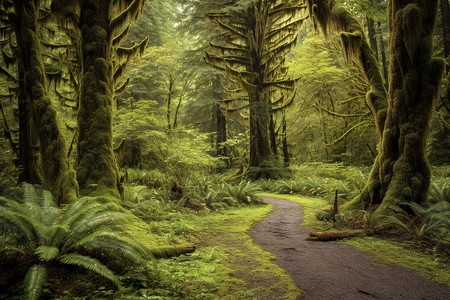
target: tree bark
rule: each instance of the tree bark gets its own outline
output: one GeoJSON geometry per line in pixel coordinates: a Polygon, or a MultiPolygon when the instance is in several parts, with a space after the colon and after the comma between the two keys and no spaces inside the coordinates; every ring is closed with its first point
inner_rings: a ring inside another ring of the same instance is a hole
{"type": "Polygon", "coordinates": [[[38,152],[36,150],[34,145],[38,145],[35,132],[33,135],[33,121],[30,103],[28,98],[25,93],[24,80],[24,68],[20,59],[18,60],[19,67],[18,65],[19,75],[19,93],[18,98],[19,120],[19,153],[18,158],[20,167],[19,180],[21,182],[27,182],[35,184],[39,184],[42,183],[39,174],[38,152]]]}
{"type": "Polygon", "coordinates": [[[430,181],[430,170],[426,157],[426,142],[433,103],[437,95],[444,66],[443,59],[432,58],[434,25],[436,20],[438,0],[430,0],[426,2],[415,0],[390,0],[388,9],[389,17],[390,49],[390,73],[387,117],[379,157],[379,170],[380,186],[379,191],[381,203],[376,213],[387,213],[389,206],[403,202],[425,203],[430,181]]]}
{"type": "Polygon", "coordinates": [[[33,0],[20,0],[15,2],[15,10],[19,17],[15,24],[17,41],[20,55],[20,68],[23,72],[23,91],[20,102],[22,132],[26,134],[21,143],[21,147],[31,147],[21,157],[31,169],[27,171],[27,177],[34,180],[36,175],[35,161],[32,148],[35,134],[39,145],[39,167],[38,171],[44,188],[52,192],[58,204],[70,202],[76,199],[78,195],[78,187],[73,169],[68,165],[66,144],[57,123],[57,113],[52,105],[50,97],[46,88],[47,84],[40,51],[40,44],[37,33],[37,8],[33,0]],[[23,122],[30,122],[24,125],[23,122]],[[35,132],[32,127],[36,128],[35,132]]]}
{"type": "Polygon", "coordinates": [[[378,61],[378,46],[377,41],[375,37],[376,32],[375,23],[373,19],[368,17],[366,17],[366,19],[368,30],[368,38],[369,36],[370,45],[378,61]]]}
{"type": "Polygon", "coordinates": [[[274,114],[272,111],[270,114],[269,124],[270,140],[270,144],[272,153],[276,156],[278,155],[277,142],[275,126],[274,118],[274,114]]]}
{"type": "Polygon", "coordinates": [[[109,26],[110,0],[85,0],[81,9],[80,23],[82,39],[81,47],[82,57],[82,73],[79,110],[78,115],[79,136],[77,170],[78,181],[85,194],[92,194],[95,190],[99,194],[107,194],[119,199],[119,171],[113,150],[112,129],[113,103],[111,51],[109,26]]]}
{"type": "Polygon", "coordinates": [[[215,104],[214,105],[215,114],[216,143],[216,154],[217,156],[226,157],[227,155],[226,147],[224,145],[227,139],[226,138],[226,118],[220,106],[221,105],[217,103],[215,104]]]}
{"type": "Polygon", "coordinates": [[[289,166],[290,162],[288,147],[287,138],[287,128],[286,115],[284,110],[283,112],[282,125],[282,146],[283,154],[284,166],[287,167],[289,166]]]}
{"type": "Polygon", "coordinates": [[[250,100],[250,168],[255,167],[259,167],[262,162],[270,158],[272,154],[270,148],[268,128],[269,120],[269,106],[262,95],[260,94],[250,100]]]}

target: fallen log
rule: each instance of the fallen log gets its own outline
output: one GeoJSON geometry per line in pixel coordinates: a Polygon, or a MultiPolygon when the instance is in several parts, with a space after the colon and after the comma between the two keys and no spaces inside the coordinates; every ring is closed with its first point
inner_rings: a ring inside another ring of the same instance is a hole
{"type": "Polygon", "coordinates": [[[354,237],[360,237],[373,235],[375,234],[373,230],[355,230],[357,231],[341,232],[331,232],[327,231],[323,232],[310,232],[308,238],[309,240],[324,241],[330,241],[354,237]]]}

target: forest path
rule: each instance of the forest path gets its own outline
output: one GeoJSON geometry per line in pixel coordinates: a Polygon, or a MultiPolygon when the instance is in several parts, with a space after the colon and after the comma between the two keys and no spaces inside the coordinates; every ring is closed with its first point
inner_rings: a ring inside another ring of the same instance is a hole
{"type": "Polygon", "coordinates": [[[372,256],[348,245],[334,242],[318,242],[305,240],[311,230],[299,226],[303,218],[302,208],[300,204],[282,199],[263,197],[266,202],[272,204],[274,208],[272,213],[255,226],[249,233],[256,243],[263,246],[266,250],[274,254],[277,258],[274,262],[286,271],[305,294],[302,299],[393,299],[397,300],[430,299],[450,299],[450,288],[444,285],[433,282],[417,275],[411,270],[395,265],[390,264],[376,265],[372,256]]]}

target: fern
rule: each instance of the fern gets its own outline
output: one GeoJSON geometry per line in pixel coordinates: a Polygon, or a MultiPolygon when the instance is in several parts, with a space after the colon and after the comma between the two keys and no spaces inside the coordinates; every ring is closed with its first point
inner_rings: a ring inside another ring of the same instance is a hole
{"type": "Polygon", "coordinates": [[[443,201],[435,204],[428,208],[423,207],[415,203],[402,203],[403,206],[409,207],[413,211],[414,215],[418,217],[420,221],[418,225],[416,225],[411,222],[409,224],[405,224],[404,220],[409,220],[409,215],[401,206],[393,206],[389,208],[396,213],[395,216],[383,217],[383,225],[386,227],[392,227],[400,229],[413,237],[423,241],[436,242],[438,241],[443,243],[450,244],[450,203],[443,201]]]}
{"type": "Polygon", "coordinates": [[[47,279],[47,269],[45,266],[37,264],[30,267],[25,276],[23,284],[24,294],[24,299],[34,300],[35,299],[39,299],[42,292],[43,286],[47,279]]]}
{"type": "Polygon", "coordinates": [[[109,268],[96,259],[87,256],[71,253],[72,254],[67,254],[60,257],[60,262],[71,265],[75,265],[92,271],[112,281],[116,286],[120,287],[120,283],[119,280],[109,268]]]}
{"type": "Polygon", "coordinates": [[[440,184],[437,182],[433,182],[432,181],[430,190],[429,195],[430,200],[434,202],[441,202],[445,201],[450,202],[450,185],[448,184],[450,180],[446,179],[440,184]]]}
{"type": "Polygon", "coordinates": [[[94,272],[110,280],[120,287],[120,282],[111,270],[94,257],[114,262],[119,267],[128,263],[146,265],[147,260],[152,258],[151,254],[143,245],[123,234],[121,227],[124,223],[132,219],[133,215],[114,210],[116,205],[109,203],[99,203],[93,198],[81,198],[70,205],[64,210],[57,207],[50,193],[38,189],[33,185],[25,184],[23,198],[19,201],[0,197],[0,233],[1,239],[0,256],[7,251],[11,253],[26,253],[31,257],[30,262],[40,262],[30,267],[24,280],[24,291],[26,299],[38,299],[42,291],[42,286],[46,281],[46,266],[56,260],[62,265],[66,264],[75,265],[94,272]],[[79,249],[83,249],[83,254],[78,253],[79,249]]]}
{"type": "Polygon", "coordinates": [[[57,258],[57,257],[59,253],[59,249],[57,247],[47,246],[39,246],[38,248],[37,246],[35,253],[39,258],[40,260],[45,261],[49,261],[53,259],[57,258]]]}
{"type": "Polygon", "coordinates": [[[252,185],[250,181],[246,182],[242,181],[236,186],[224,182],[221,186],[221,190],[219,194],[219,198],[220,196],[224,202],[231,206],[235,206],[239,204],[257,204],[262,203],[261,198],[255,195],[260,190],[258,186],[252,185]]]}

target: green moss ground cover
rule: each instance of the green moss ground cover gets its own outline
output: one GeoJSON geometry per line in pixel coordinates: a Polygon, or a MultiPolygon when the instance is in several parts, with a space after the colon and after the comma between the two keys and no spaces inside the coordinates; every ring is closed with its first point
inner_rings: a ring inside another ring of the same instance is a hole
{"type": "Polygon", "coordinates": [[[198,248],[191,254],[168,259],[159,259],[154,262],[154,284],[133,292],[129,297],[130,300],[137,295],[149,299],[172,299],[176,298],[191,299],[259,299],[265,298],[276,299],[297,299],[301,297],[301,292],[289,276],[280,268],[271,262],[274,256],[261,248],[255,245],[247,232],[255,222],[259,221],[271,211],[270,205],[228,209],[219,213],[190,213],[186,214],[172,213],[166,220],[147,224],[143,222],[129,228],[129,233],[153,250],[163,245],[190,246],[194,245],[198,248]]]}

